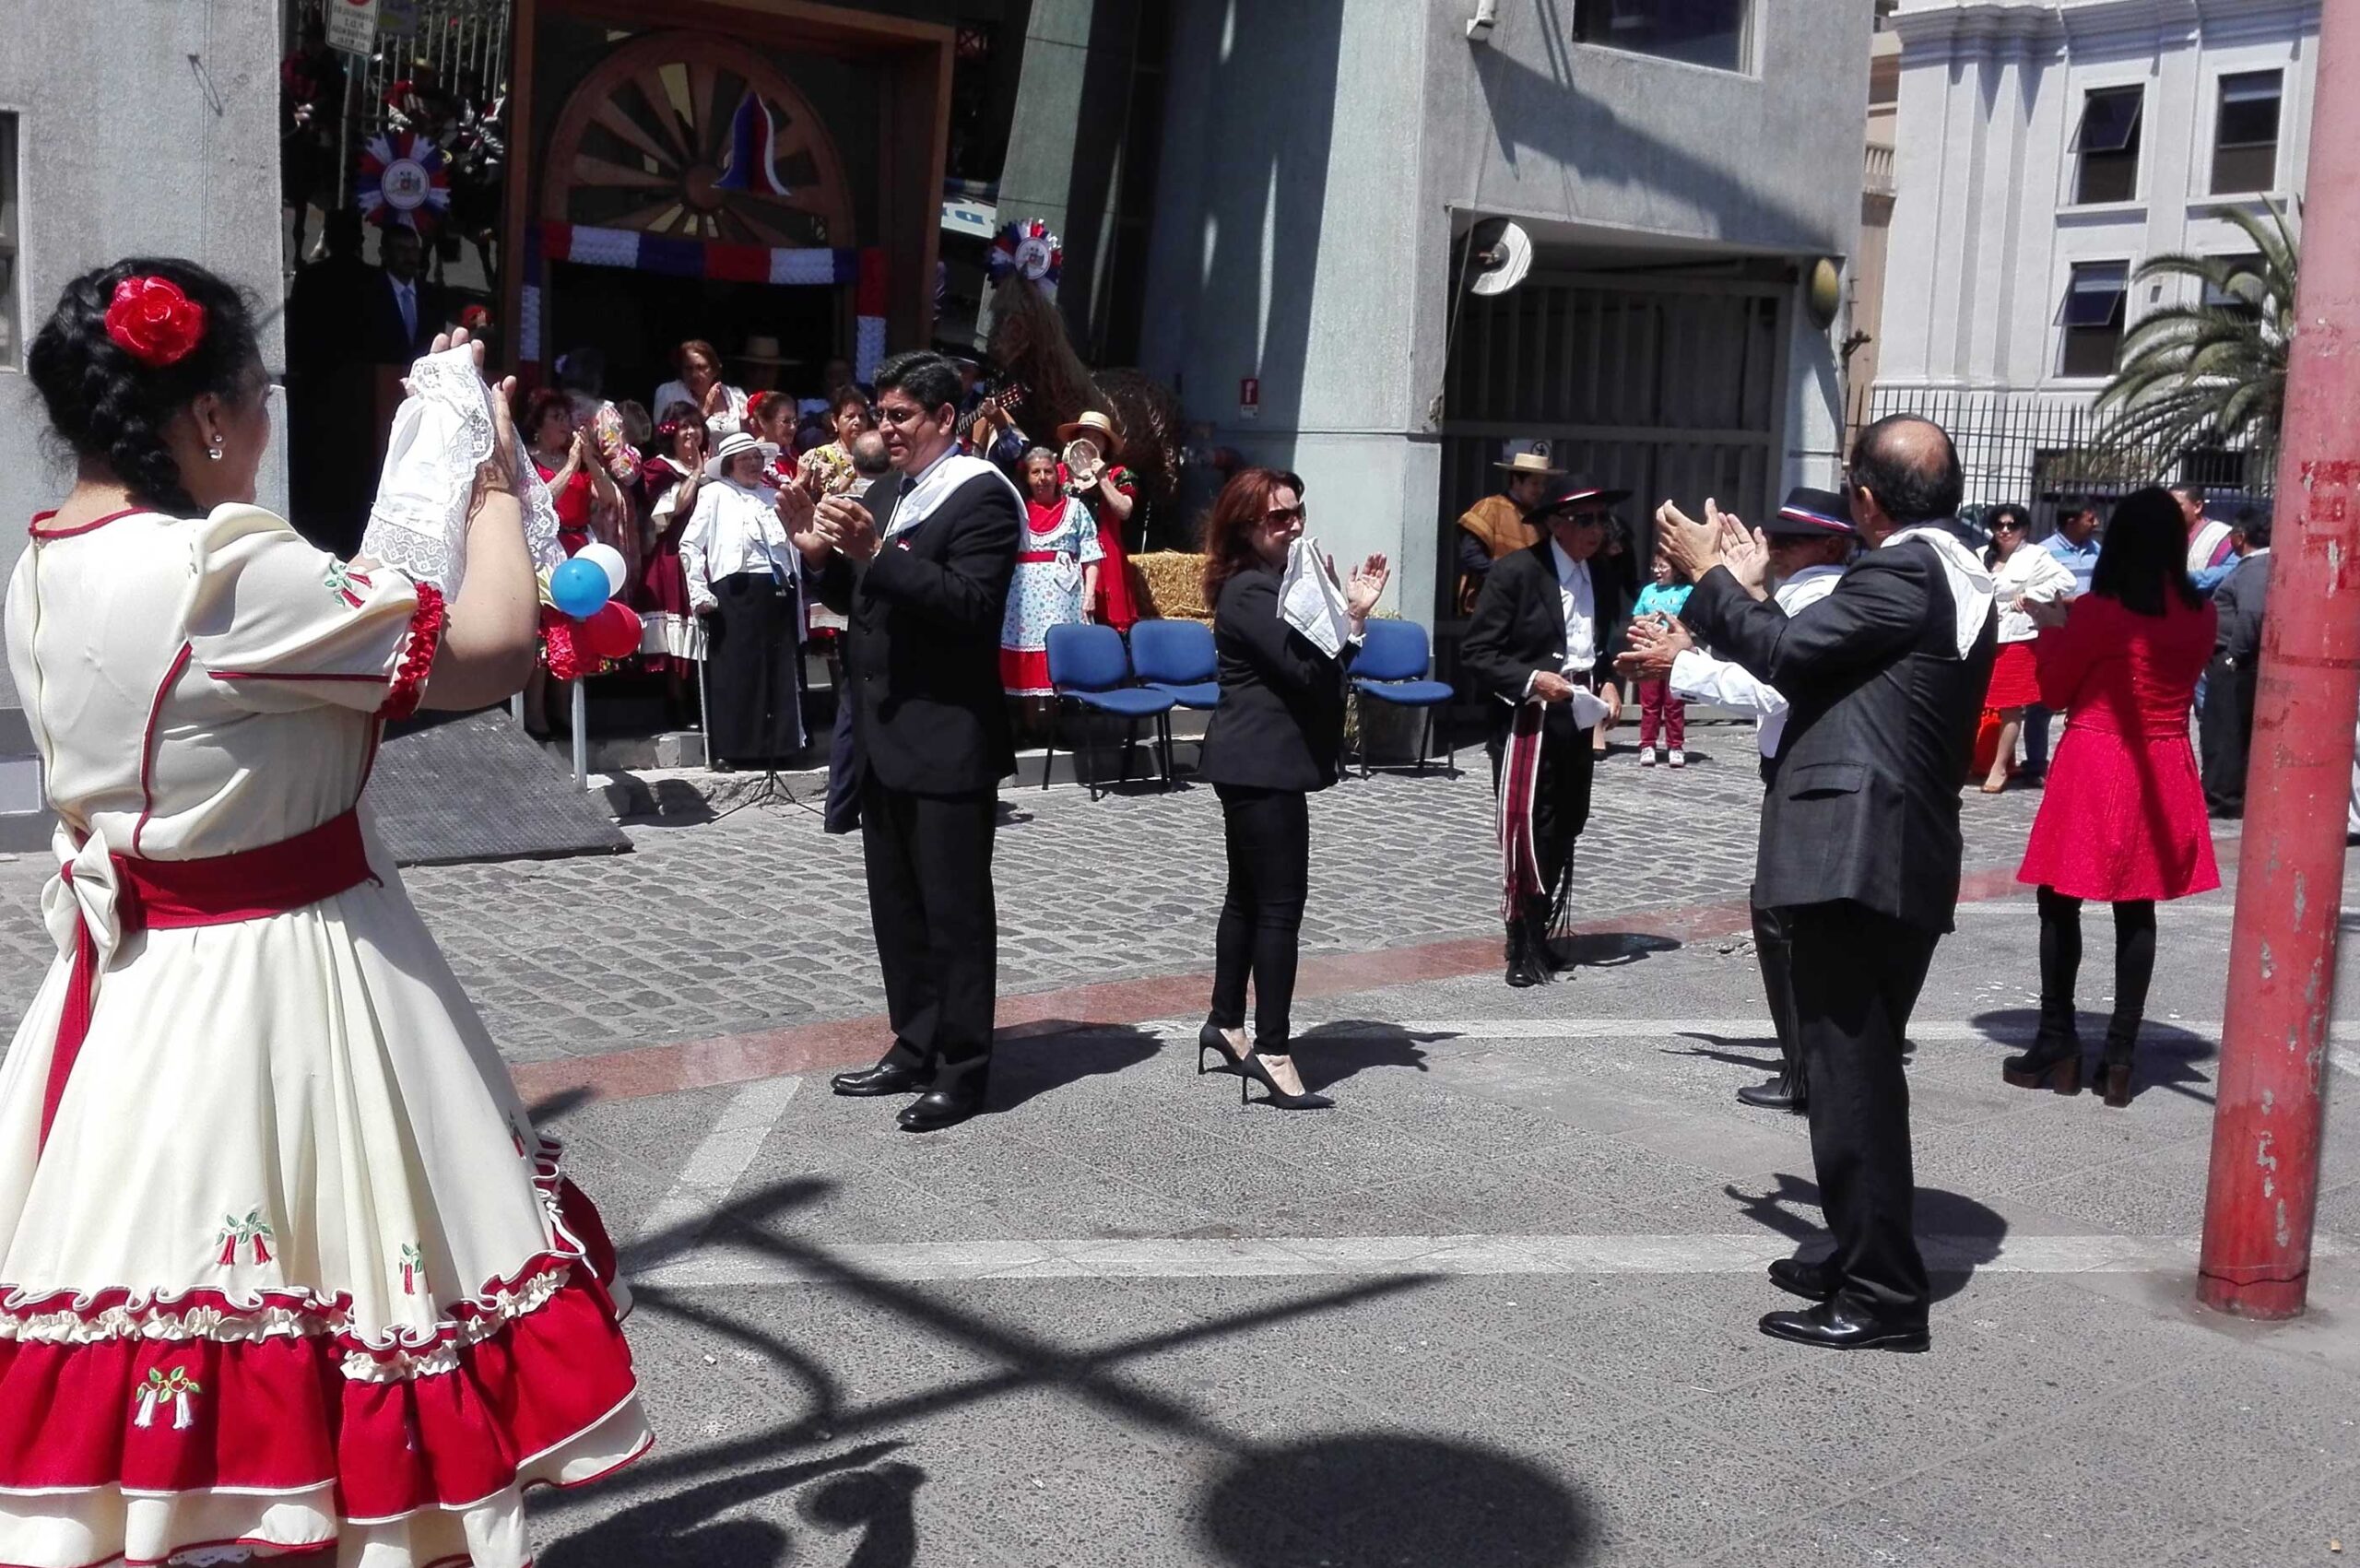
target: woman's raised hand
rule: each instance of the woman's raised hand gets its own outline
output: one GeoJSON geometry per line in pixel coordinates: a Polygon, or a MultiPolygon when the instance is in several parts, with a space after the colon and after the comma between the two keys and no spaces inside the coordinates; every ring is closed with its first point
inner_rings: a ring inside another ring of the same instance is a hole
{"type": "Polygon", "coordinates": [[[1386,557],[1380,553],[1373,553],[1357,569],[1347,590],[1347,612],[1355,619],[1364,619],[1375,607],[1389,579],[1389,566],[1386,557]]]}

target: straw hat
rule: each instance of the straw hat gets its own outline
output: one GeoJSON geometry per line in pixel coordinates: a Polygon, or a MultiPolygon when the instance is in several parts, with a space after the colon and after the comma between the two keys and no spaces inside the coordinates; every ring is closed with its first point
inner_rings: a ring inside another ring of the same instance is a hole
{"type": "Polygon", "coordinates": [[[776,337],[769,336],[749,336],[746,340],[744,348],[736,358],[742,363],[783,366],[794,362],[780,354],[781,344],[776,337]]]}
{"type": "Polygon", "coordinates": [[[1534,441],[1513,452],[1506,460],[1493,463],[1493,467],[1514,475],[1538,475],[1552,477],[1561,477],[1567,471],[1552,466],[1549,463],[1550,450],[1546,441],[1534,441]]]}
{"type": "Polygon", "coordinates": [[[1073,420],[1060,426],[1056,433],[1061,446],[1080,437],[1090,437],[1109,460],[1119,457],[1122,441],[1109,416],[1097,410],[1085,410],[1073,420]]]}
{"type": "Polygon", "coordinates": [[[779,447],[774,443],[759,439],[740,430],[728,435],[721,441],[705,466],[705,475],[708,478],[722,479],[728,465],[735,457],[749,452],[760,452],[765,466],[778,456],[779,447]]]}

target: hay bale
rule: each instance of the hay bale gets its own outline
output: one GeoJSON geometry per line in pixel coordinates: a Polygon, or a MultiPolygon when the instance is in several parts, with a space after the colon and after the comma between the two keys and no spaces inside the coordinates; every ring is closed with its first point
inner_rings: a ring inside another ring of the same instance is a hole
{"type": "Polygon", "coordinates": [[[1195,552],[1160,551],[1137,555],[1129,558],[1143,594],[1142,617],[1193,620],[1210,625],[1213,616],[1202,595],[1204,556],[1195,552]]]}

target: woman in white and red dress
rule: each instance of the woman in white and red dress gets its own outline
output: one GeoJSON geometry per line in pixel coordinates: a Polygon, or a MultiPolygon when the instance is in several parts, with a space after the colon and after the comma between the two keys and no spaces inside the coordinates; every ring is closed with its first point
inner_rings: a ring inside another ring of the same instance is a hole
{"type": "Polygon", "coordinates": [[[1027,523],[1004,611],[1000,654],[1002,687],[1009,697],[1027,703],[1032,727],[1038,729],[1048,720],[1047,704],[1054,695],[1045,647],[1050,627],[1086,622],[1103,558],[1098,526],[1087,506],[1060,488],[1058,456],[1043,447],[1033,447],[1024,456],[1027,523]]]}
{"type": "Polygon", "coordinates": [[[333,1554],[338,1563],[526,1568],[523,1490],[601,1478],[647,1448],[608,1248],[595,1212],[559,1173],[557,1145],[537,1137],[499,1056],[358,808],[384,723],[420,705],[472,710],[517,690],[531,665],[537,599],[502,398],[468,412],[489,462],[452,476],[447,514],[466,518],[465,568],[453,598],[394,568],[324,555],[251,501],[269,430],[266,376],[243,297],[192,263],[136,259],[76,278],[31,347],[28,367],[56,435],[78,455],[77,483],[59,509],[38,519],[7,592],[6,656],[43,762],[62,869],[41,901],[60,953],[0,1067],[0,1562],[35,1568],[333,1554]]]}

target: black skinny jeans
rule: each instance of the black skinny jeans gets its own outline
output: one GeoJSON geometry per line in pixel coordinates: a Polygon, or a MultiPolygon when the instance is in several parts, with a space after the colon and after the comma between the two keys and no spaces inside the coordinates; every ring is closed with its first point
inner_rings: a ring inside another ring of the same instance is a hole
{"type": "MultiPolygon", "coordinates": [[[[2083,901],[2042,885],[2036,894],[2040,920],[2041,1033],[2059,1036],[2072,1032],[2075,1013],[2074,989],[2083,954],[2080,915],[2083,901]]],[[[2115,1002],[2107,1032],[2107,1054],[2127,1059],[2136,1041],[2152,977],[2155,954],[2155,919],[2154,901],[2129,901],[2113,903],[2116,936],[2115,1002]]]]}
{"type": "Polygon", "coordinates": [[[1216,965],[1210,1021],[1222,1029],[1244,1027],[1249,974],[1256,995],[1255,1042],[1257,1048],[1274,1055],[1284,1054],[1298,959],[1299,933],[1307,893],[1309,834],[1305,793],[1216,784],[1223,814],[1228,867],[1227,890],[1216,933],[1216,965]]]}

